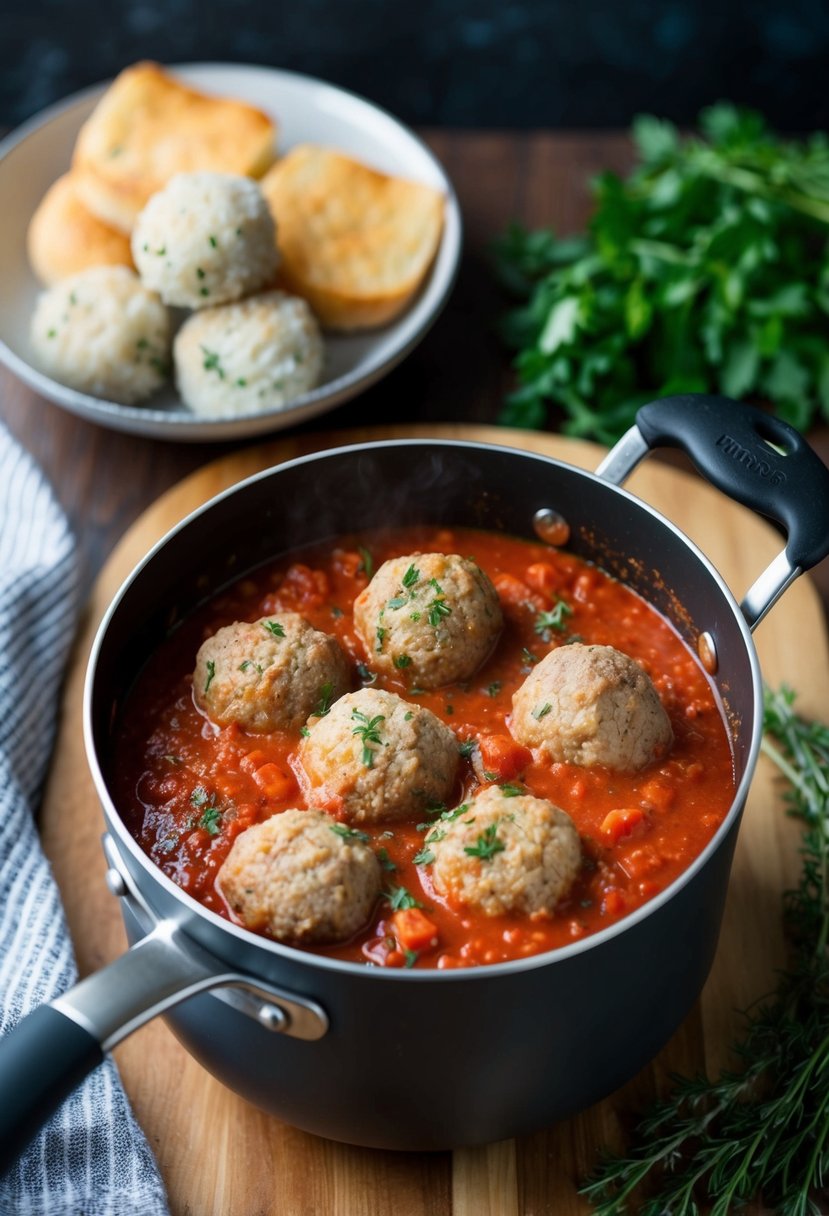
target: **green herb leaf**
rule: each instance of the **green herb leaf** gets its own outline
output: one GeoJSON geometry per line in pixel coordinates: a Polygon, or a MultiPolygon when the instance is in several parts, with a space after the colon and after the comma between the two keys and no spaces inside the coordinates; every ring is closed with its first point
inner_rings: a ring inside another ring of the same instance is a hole
{"type": "Polygon", "coordinates": [[[460,756],[467,759],[471,757],[477,745],[477,741],[474,738],[460,743],[458,749],[460,756]]]}
{"type": "Polygon", "coordinates": [[[385,897],[388,901],[393,911],[415,908],[423,908],[423,904],[413,897],[409,891],[404,886],[394,886],[385,892],[385,897]]]}
{"type": "Polygon", "coordinates": [[[331,825],[330,830],[343,839],[355,839],[365,843],[370,841],[370,837],[367,833],[340,823],[331,825]]]}
{"type": "Polygon", "coordinates": [[[386,848],[382,847],[375,852],[382,869],[388,872],[392,872],[396,870],[396,865],[391,859],[386,848]]]}
{"type": "Polygon", "coordinates": [[[487,687],[486,692],[489,697],[493,698],[497,696],[501,690],[502,685],[500,681],[494,681],[487,687]]]}
{"type": "Polygon", "coordinates": [[[411,657],[406,654],[401,654],[394,657],[394,666],[399,669],[404,669],[410,666],[412,663],[411,657]]]}
{"type": "Polygon", "coordinates": [[[537,720],[540,720],[550,713],[552,708],[551,704],[548,702],[536,706],[532,711],[532,717],[537,720]]]}
{"type": "Polygon", "coordinates": [[[494,823],[485,828],[483,832],[479,834],[475,845],[464,847],[464,852],[468,855],[484,860],[490,860],[498,853],[505,850],[505,845],[497,836],[498,823],[494,823]]]}
{"type": "Polygon", "coordinates": [[[282,638],[286,637],[283,625],[276,621],[271,620],[263,622],[263,628],[272,635],[278,638],[282,638]]]}
{"type": "Polygon", "coordinates": [[[315,710],[316,716],[321,717],[326,716],[329,712],[331,707],[333,692],[333,684],[330,682],[325,682],[320,691],[320,697],[315,710]]]}
{"type": "Polygon", "coordinates": [[[435,858],[434,852],[428,848],[422,848],[412,858],[413,864],[418,865],[424,865],[431,864],[435,858]]]}
{"type": "Polygon", "coordinates": [[[364,547],[358,545],[358,551],[361,558],[361,562],[357,569],[357,573],[364,573],[368,579],[371,579],[373,573],[374,567],[373,559],[371,553],[364,547]]]}
{"type": "Polygon", "coordinates": [[[408,567],[402,579],[402,584],[405,589],[409,590],[416,584],[420,577],[420,571],[413,564],[408,567]]]}
{"type": "Polygon", "coordinates": [[[406,605],[408,601],[406,596],[398,596],[388,600],[387,607],[394,610],[397,610],[406,605]]]}
{"type": "Polygon", "coordinates": [[[211,804],[206,807],[197,825],[204,829],[211,836],[217,836],[221,827],[222,811],[216,806],[211,804]]]}
{"type": "Polygon", "coordinates": [[[566,619],[573,615],[573,610],[564,600],[559,599],[552,609],[548,611],[541,611],[537,615],[534,627],[536,633],[548,640],[551,630],[563,632],[566,628],[566,619]]]}
{"type": "Polygon", "coordinates": [[[377,681],[377,674],[373,672],[362,662],[357,662],[357,672],[363,686],[371,686],[377,681]]]}
{"type": "Polygon", "coordinates": [[[352,735],[359,737],[363,743],[362,756],[362,763],[369,768],[373,767],[374,755],[374,750],[369,744],[383,745],[379,732],[379,724],[385,720],[385,715],[378,715],[370,719],[367,715],[356,709],[351,714],[352,720],[358,724],[352,731],[352,735]]]}
{"type": "Polygon", "coordinates": [[[206,664],[207,676],[204,688],[204,694],[206,695],[215,676],[215,662],[212,660],[208,660],[206,664]]]}
{"type": "Polygon", "coordinates": [[[438,626],[443,618],[451,614],[452,610],[443,598],[437,598],[428,606],[428,620],[430,625],[434,627],[438,626]]]}

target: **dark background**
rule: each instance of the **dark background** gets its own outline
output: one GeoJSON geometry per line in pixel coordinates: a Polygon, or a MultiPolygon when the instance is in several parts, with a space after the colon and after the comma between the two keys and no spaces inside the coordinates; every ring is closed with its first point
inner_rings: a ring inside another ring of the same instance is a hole
{"type": "Polygon", "coordinates": [[[701,106],[724,97],[762,109],[775,126],[797,131],[829,126],[829,3],[825,0],[755,0],[751,5],[724,0],[535,0],[476,3],[470,0],[137,0],[105,4],[98,0],[0,0],[0,126],[12,126],[72,91],[107,78],[138,58],[154,58],[167,63],[204,60],[244,61],[308,72],[364,94],[411,124],[465,127],[621,127],[645,109],[690,126],[701,106]]]}

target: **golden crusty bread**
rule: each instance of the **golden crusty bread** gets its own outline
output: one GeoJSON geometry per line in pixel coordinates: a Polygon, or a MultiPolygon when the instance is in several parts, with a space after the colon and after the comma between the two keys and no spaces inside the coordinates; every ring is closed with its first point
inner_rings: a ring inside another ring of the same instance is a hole
{"type": "Polygon", "coordinates": [[[128,234],[148,198],[162,188],[175,173],[207,170],[259,177],[273,161],[275,125],[266,114],[245,102],[206,95],[182,84],[156,64],[145,61],[124,70],[111,85],[79,133],[73,160],[73,175],[80,200],[100,219],[128,234]]]}
{"type": "Polygon", "coordinates": [[[260,183],[277,223],[277,241],[282,257],[280,277],[287,289],[307,299],[322,325],[343,331],[382,326],[401,312],[423,281],[438,248],[443,224],[444,197],[437,189],[381,173],[337,152],[312,145],[300,145],[278,162],[260,183]]]}
{"type": "Polygon", "coordinates": [[[36,275],[44,284],[51,286],[65,278],[92,267],[107,265],[133,266],[129,237],[104,224],[89,212],[78,199],[72,174],[65,174],[51,186],[37,208],[30,222],[27,235],[28,256],[36,275]]]}

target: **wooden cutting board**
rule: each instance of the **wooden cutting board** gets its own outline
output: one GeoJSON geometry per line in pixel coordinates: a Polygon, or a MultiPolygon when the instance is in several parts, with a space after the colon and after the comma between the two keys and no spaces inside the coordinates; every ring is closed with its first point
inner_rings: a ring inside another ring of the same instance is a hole
{"type": "MultiPolygon", "coordinates": [[[[493,1216],[572,1216],[589,1210],[576,1194],[576,1182],[587,1172],[603,1145],[620,1143],[622,1119],[666,1087],[670,1073],[720,1069],[728,1059],[728,1046],[739,1024],[739,1010],[770,989],[784,957],[780,923],[780,893],[798,879],[797,829],[784,815],[769,768],[761,760],[742,827],[716,964],[699,1003],[662,1054],[626,1087],[584,1114],[527,1138],[454,1153],[419,1155],[359,1149],[327,1142],[287,1126],[255,1109],[218,1083],[189,1057],[162,1022],[152,1022],[119,1047],[115,1054],[134,1108],[157,1156],[175,1216],[493,1216]]],[[[82,684],[92,636],[120,582],[152,544],[186,513],[240,479],[280,461],[319,448],[372,438],[431,435],[477,439],[541,452],[592,469],[603,454],[596,446],[546,435],[482,427],[434,426],[362,431],[286,439],[226,456],[189,477],[150,508],[124,536],[93,589],[68,674],[58,741],[43,810],[43,839],[62,891],[82,974],[106,964],[126,947],[117,902],[106,890],[100,839],[103,821],[85,759],[81,731],[82,684]]],[[[634,474],[629,487],[672,519],[702,547],[739,597],[782,545],[773,529],[691,476],[650,461],[634,474]]],[[[760,627],[756,638],[765,677],[773,686],[785,680],[798,690],[802,712],[829,718],[827,638],[818,597],[806,579],[800,579],[760,627]]]]}

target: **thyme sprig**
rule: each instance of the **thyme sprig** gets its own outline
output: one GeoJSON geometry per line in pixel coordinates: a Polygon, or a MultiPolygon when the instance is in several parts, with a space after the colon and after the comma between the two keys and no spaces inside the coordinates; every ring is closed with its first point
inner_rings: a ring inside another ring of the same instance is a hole
{"type": "Polygon", "coordinates": [[[774,994],[747,1013],[744,1035],[734,1048],[742,1070],[724,1073],[715,1081],[706,1076],[675,1078],[673,1091],[638,1124],[631,1144],[622,1155],[605,1157],[582,1189],[597,1216],[698,1216],[703,1210],[711,1216],[727,1216],[761,1195],[765,1207],[786,1216],[816,1216],[827,1210],[829,1179],[829,804],[829,726],[804,719],[794,711],[794,693],[784,686],[776,693],[766,690],[763,750],[790,784],[786,796],[789,813],[803,821],[802,870],[797,888],[784,894],[784,920],[791,957],[774,994]]]}

